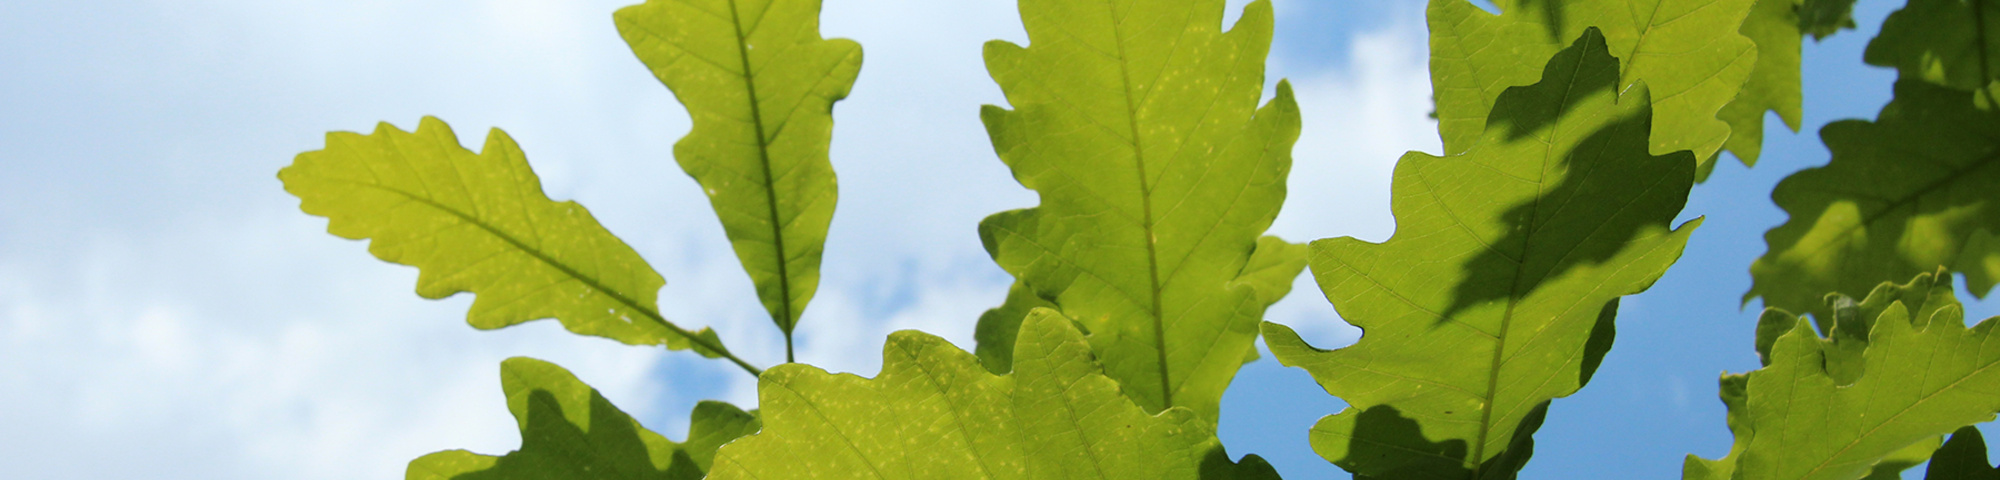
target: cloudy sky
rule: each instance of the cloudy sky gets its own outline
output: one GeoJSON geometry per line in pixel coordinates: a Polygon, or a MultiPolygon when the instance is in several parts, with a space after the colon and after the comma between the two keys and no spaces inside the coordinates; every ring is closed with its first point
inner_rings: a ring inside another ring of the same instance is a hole
{"type": "MultiPolygon", "coordinates": [[[[762,365],[777,363],[783,348],[696,186],[670,161],[670,145],[689,128],[685,112],[631,55],[614,32],[609,13],[630,0],[93,1],[0,3],[0,202],[0,478],[400,478],[405,461],[449,447],[501,454],[519,444],[498,386],[498,361],[523,354],[565,365],[657,431],[679,438],[693,402],[710,397],[754,405],[754,384],[725,363],[568,335],[550,321],[485,333],[463,324],[468,297],[426,302],[412,294],[415,270],[372,260],[363,244],[326,235],[325,220],[301,214],[273,175],[299,152],[320,148],[326,130],[368,131],[380,120],[411,129],[422,114],[442,117],[471,145],[489,127],[502,127],[519,140],[552,198],[579,200],[666,276],[662,312],[685,326],[713,325],[732,349],[762,365]]],[[[994,38],[1026,42],[1011,1],[826,0],[824,33],[861,41],[868,59],[851,97],[837,106],[833,158],[842,186],[820,292],[800,326],[802,362],[872,376],[887,331],[920,328],[970,349],[973,319],[1002,299],[1009,280],[980,249],[974,225],[987,214],[1034,204],[993,155],[976,116],[977,105],[1004,101],[979,62],[980,44],[994,38]]],[[[1686,452],[1719,457],[1729,445],[1713,378],[1757,365],[1749,344],[1754,311],[1737,308],[1764,231],[1784,219],[1766,197],[1777,178],[1826,159],[1813,131],[1832,118],[1869,117],[1887,100],[1892,73],[1858,65],[1865,33],[1848,32],[1808,49],[1806,133],[1774,135],[1758,169],[1728,163],[1694,194],[1687,216],[1709,215],[1681,262],[1653,291],[1625,302],[1617,343],[1590,389],[1556,404],[1528,477],[1591,478],[1625,471],[1671,479],[1686,452]]],[[[1338,236],[1385,240],[1395,228],[1387,204],[1389,172],[1402,151],[1438,149],[1428,96],[1422,11],[1411,1],[1276,0],[1279,19],[1269,78],[1294,81],[1305,117],[1287,204],[1273,231],[1293,241],[1338,236]]],[[[1336,474],[1304,445],[1306,427],[1343,405],[1268,357],[1247,367],[1225,399],[1222,435],[1234,454],[1263,454],[1293,479],[1336,474]]],[[[1270,313],[1324,348],[1346,344],[1357,336],[1304,278],[1295,293],[1270,313]]],[[[1891,5],[1862,1],[1861,24],[1876,25],[1891,5]]]]}

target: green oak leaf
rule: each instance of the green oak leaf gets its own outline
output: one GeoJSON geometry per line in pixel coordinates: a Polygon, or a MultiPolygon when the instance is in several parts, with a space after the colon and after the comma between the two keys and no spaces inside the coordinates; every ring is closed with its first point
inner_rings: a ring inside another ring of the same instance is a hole
{"type": "MultiPolygon", "coordinates": [[[[1935,273],[1922,275],[1905,284],[1884,283],[1874,288],[1865,299],[1857,303],[1849,297],[1837,294],[1829,295],[1826,301],[1831,312],[1830,317],[1814,317],[1816,332],[1829,340],[1825,348],[1825,368],[1838,385],[1848,385],[1865,373],[1864,354],[1868,344],[1868,336],[1876,319],[1893,306],[1900,306],[1921,319],[1930,318],[1943,308],[1961,308],[1951,288],[1948,272],[1941,269],[1935,273]]],[[[1770,363],[1772,347],[1780,336],[1787,332],[1792,322],[1791,315],[1780,310],[1766,310],[1759,322],[1756,339],[1757,352],[1766,366],[1770,363]]]]}
{"type": "Polygon", "coordinates": [[[1643,82],[1653,89],[1654,114],[1650,151],[1661,154],[1691,149],[1705,168],[1731,136],[1731,126],[1718,118],[1718,113],[1737,96],[1756,65],[1757,45],[1739,32],[1756,0],[1502,0],[1495,2],[1505,13],[1494,16],[1463,0],[1432,0],[1429,9],[1431,32],[1432,76],[1445,155],[1463,153],[1482,137],[1486,115],[1506,88],[1534,83],[1541,63],[1590,28],[1599,28],[1613,56],[1625,61],[1618,75],[1621,90],[1643,82]]]}
{"type": "Polygon", "coordinates": [[[1936,436],[1919,441],[1885,456],[1870,468],[1868,472],[1861,480],[1901,480],[1905,471],[1929,461],[1934,453],[1942,445],[1944,440],[1942,436],[1936,436]]]}
{"type": "MultiPolygon", "coordinates": [[[[1938,448],[1939,437],[1966,425],[1992,420],[2000,407],[2000,359],[2000,349],[1987,348],[2000,340],[1993,330],[2000,323],[1990,319],[1968,329],[1963,322],[1963,310],[1954,303],[1918,307],[1899,301],[1890,303],[1869,326],[1860,375],[1847,382],[1829,367],[1840,357],[1852,354],[1839,348],[1837,340],[1822,338],[1812,325],[1794,316],[1767,309],[1758,331],[1784,331],[1768,348],[1768,365],[1743,375],[1742,402],[1730,403],[1732,424],[1738,442],[1729,458],[1713,462],[1690,458],[1689,463],[1731,463],[1737,479],[1824,479],[1895,478],[1894,472],[1916,465],[1938,448]],[[1927,310],[1930,316],[1912,315],[1927,310]]],[[[1912,283],[1948,285],[1948,280],[1922,274],[1912,283]]]]}
{"type": "Polygon", "coordinates": [[[1961,90],[1987,90],[2000,76],[2000,0],[1910,0],[1906,7],[1890,15],[1885,21],[1878,36],[1869,42],[1863,57],[1868,64],[1898,68],[1903,79],[1917,79],[1961,90]]]}
{"type": "Polygon", "coordinates": [[[976,324],[975,337],[977,344],[975,351],[982,364],[995,374],[1004,374],[1012,370],[1012,361],[1016,335],[1018,335],[1021,322],[1029,312],[1036,308],[1057,308],[1054,304],[1035,295],[1033,291],[1017,281],[1010,288],[1006,298],[1001,305],[983,313],[976,324]]]}
{"type": "MultiPolygon", "coordinates": [[[[1878,286],[1860,303],[1839,294],[1827,296],[1833,312],[1831,320],[1815,318],[1814,323],[1818,334],[1826,338],[1822,342],[1824,369],[1836,385],[1850,385],[1864,373],[1868,334],[1877,319],[1891,308],[1917,312],[1917,318],[1928,318],[1947,308],[1960,308],[1948,281],[1940,284],[1937,279],[1949,279],[1941,271],[1934,275],[1922,275],[1905,284],[1884,283],[1878,286]]],[[[1740,374],[1725,374],[1721,381],[1721,397],[1728,410],[1728,424],[1735,437],[1731,452],[1720,460],[1706,460],[1690,454],[1684,464],[1684,478],[1690,480],[1727,480],[1734,471],[1736,460],[1751,441],[1752,429],[1744,399],[1748,376],[1740,374]]],[[[1901,478],[1901,472],[1926,461],[1943,440],[1940,436],[1910,445],[1877,461],[1868,475],[1860,478],[1868,480],[1891,480],[1901,478]]],[[[1756,331],[1755,348],[1763,365],[1768,367],[1772,360],[1772,348],[1783,335],[1789,333],[1797,317],[1778,309],[1767,309],[1762,314],[1756,331]]]]}
{"type": "Polygon", "coordinates": [[[306,213],[329,218],[328,232],[347,239],[373,239],[368,250],[381,260],[420,268],[416,293],[433,300],[464,292],[476,293],[467,321],[478,329],[495,329],[539,319],[556,318],[570,331],[638,345],[663,344],[673,349],[692,349],[706,357],[727,357],[749,371],[757,370],[728,354],[713,332],[705,328],[690,333],[660,316],[655,301],[664,280],[632,249],[605,229],[580,204],[548,200],[518,145],[500,129],[492,130],[481,153],[465,149],[444,121],[426,116],[413,134],[382,122],[370,136],[351,132],[329,132],[325,149],[302,153],[278,175],[306,213]]]}
{"type": "Polygon", "coordinates": [[[1820,298],[1829,291],[1853,295],[1868,291],[1876,284],[1931,272],[1941,266],[1966,274],[1972,294],[1983,297],[2000,274],[2000,244],[1984,239],[2000,229],[2000,205],[1991,205],[1992,185],[2000,184],[2000,113],[1975,108],[1971,94],[1905,78],[1896,84],[1894,99],[1874,121],[1846,120],[1827,125],[1820,132],[1833,157],[1828,165],[1797,172],[1779,183],[1771,196],[1790,218],[1764,235],[1769,250],[1750,267],[1754,282],[1744,301],[1761,296],[1765,305],[1824,318],[1830,313],[1820,298]]]}
{"type": "MultiPolygon", "coordinates": [[[[1796,133],[1801,124],[1802,107],[1801,63],[1803,11],[1799,0],[1757,0],[1741,27],[1740,33],[1754,41],[1757,49],[1756,62],[1740,93],[1718,112],[1718,117],[1730,125],[1731,134],[1724,147],[1746,165],[1754,165],[1760,156],[1766,112],[1776,112],[1787,127],[1796,133]]],[[[1703,175],[1715,165],[1712,161],[1705,164],[1703,175]]],[[[1826,3],[1819,0],[1808,0],[1808,3],[1826,3]]]]}
{"type": "Polygon", "coordinates": [[[412,461],[405,472],[408,480],[653,479],[700,480],[712,463],[717,447],[758,430],[760,423],[754,415],[722,402],[700,402],[693,412],[688,440],[679,444],[645,428],[562,367],[527,357],[515,357],[502,362],[501,375],[509,410],[516,419],[522,434],[522,449],[502,456],[480,455],[459,449],[429,454],[412,461]]]}
{"type": "Polygon", "coordinates": [[[1857,0],[1777,0],[1781,2],[1796,2],[1797,29],[1800,33],[1813,35],[1816,41],[1825,39],[1843,29],[1850,30],[1857,26],[1852,17],[1852,9],[1857,0]]]}
{"type": "Polygon", "coordinates": [[[1550,401],[1580,389],[1610,346],[1617,298],[1645,290],[1677,259],[1698,220],[1670,230],[1692,186],[1696,159],[1686,151],[1657,157],[1648,153],[1651,109],[1644,83],[1620,92],[1617,63],[1594,28],[1548,62],[1541,83],[1510,89],[1498,98],[1486,136],[1464,153],[1441,158],[1412,151],[1397,164],[1391,189],[1398,230],[1381,245],[1346,237],[1313,241],[1311,263],[1317,282],[1343,318],[1365,332],[1355,345],[1332,351],[1314,349],[1283,325],[1265,323],[1264,333],[1271,350],[1284,365],[1304,368],[1330,393],[1345,400],[1351,408],[1320,420],[1310,435],[1316,453],[1360,476],[1403,479],[1509,479],[1526,459],[1530,436],[1550,401]]]}
{"type": "MultiPolygon", "coordinates": [[[[1224,389],[1254,348],[1258,320],[1304,267],[1303,249],[1263,235],[1283,204],[1293,144],[1300,132],[1299,114],[1289,85],[1280,81],[1274,98],[1260,109],[1265,58],[1272,38],[1273,16],[1269,0],[1250,2],[1233,28],[1222,31],[1223,0],[1024,0],[1019,4],[1031,47],[996,41],[985,45],[986,66],[1014,109],[987,105],[981,112],[995,150],[1021,184],[1039,193],[1039,207],[994,214],[979,227],[986,250],[1033,296],[1015,299],[1050,304],[1081,323],[1109,376],[1150,413],[1185,405],[1212,424],[1224,389]]],[[[1003,305],[986,320],[1003,323],[980,331],[1003,331],[1027,305],[1003,305]]],[[[1004,333],[982,336],[982,340],[1004,341],[1004,333]]],[[[997,344],[980,349],[1012,349],[1011,345],[997,344]]]]}
{"type": "MultiPolygon", "coordinates": [[[[1751,434],[1748,410],[1744,408],[1748,377],[1741,374],[1725,374],[1719,380],[1719,395],[1726,408],[1726,422],[1735,437],[1730,452],[1723,458],[1716,460],[1707,460],[1691,454],[1685,458],[1683,468],[1683,480],[1733,480],[1735,472],[1736,462],[1748,444],[1751,434]]],[[[1763,338],[1761,330],[1759,338],[1763,338]]]]}
{"type": "Polygon", "coordinates": [[[1121,385],[1103,374],[1084,336],[1061,313],[1045,308],[1032,310],[1020,324],[1012,373],[995,376],[972,355],[937,337],[910,330],[893,333],[885,345],[882,372],[873,379],[830,373],[800,363],[776,366],[760,378],[759,394],[764,430],[726,445],[717,454],[711,479],[873,478],[1098,479],[1177,479],[1278,478],[1270,466],[1253,454],[1232,463],[1207,422],[1185,407],[1174,407],[1152,416],[1120,392],[1121,385]]]}
{"type": "Polygon", "coordinates": [[[820,0],[650,0],[621,9],[614,14],[618,30],[634,52],[686,107],[693,124],[691,132],[674,145],[674,158],[703,187],[767,312],[786,337],[789,362],[791,333],[817,288],[822,255],[837,196],[836,180],[829,158],[833,103],[847,96],[862,64],[862,50],[853,40],[820,38],[818,26],[820,0]]]}
{"type": "Polygon", "coordinates": [[[1930,463],[1924,480],[2000,480],[2000,469],[1988,464],[1987,448],[1980,430],[1973,426],[1965,426],[1954,432],[1951,437],[1930,459],[1930,463]]]}

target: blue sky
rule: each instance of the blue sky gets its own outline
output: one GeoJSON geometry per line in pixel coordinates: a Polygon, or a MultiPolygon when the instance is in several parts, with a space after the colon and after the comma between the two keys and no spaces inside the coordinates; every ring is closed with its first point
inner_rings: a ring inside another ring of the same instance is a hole
{"type": "MultiPolygon", "coordinates": [[[[438,115],[471,144],[489,127],[503,127],[520,142],[553,198],[579,200],[667,276],[662,312],[685,325],[713,325],[733,349],[764,365],[777,362],[783,350],[697,188],[669,159],[670,146],[688,127],[684,111],[618,41],[608,13],[630,0],[101,1],[0,3],[0,179],[0,428],[0,478],[397,478],[409,458],[450,447],[500,454],[518,445],[498,387],[497,364],[510,355],[536,356],[566,366],[658,431],[680,438],[693,402],[709,397],[754,404],[754,385],[726,364],[569,335],[548,322],[484,333],[463,325],[467,297],[425,302],[413,295],[414,270],[373,261],[363,245],[323,234],[325,220],[300,214],[273,176],[299,152],[319,148],[327,130],[368,130],[379,120],[410,128],[421,115],[438,115]]],[[[973,319],[1003,298],[1008,279],[982,252],[973,227],[985,214],[1034,204],[993,155],[975,114],[978,105],[1004,101],[979,64],[979,44],[994,38],[1025,42],[1011,1],[827,0],[824,32],[862,41],[868,61],[850,99],[837,105],[833,158],[842,186],[820,294],[801,323],[801,360],[838,371],[873,374],[887,332],[917,327],[970,349],[973,319]]],[[[1757,366],[1750,344],[1756,306],[1738,308],[1763,231],[1784,220],[1767,193],[1783,175],[1827,160],[1815,131],[1831,119],[1872,116],[1887,101],[1893,73],[1859,64],[1866,27],[1806,47],[1806,127],[1793,136],[1771,118],[1765,158],[1755,170],[1728,161],[1693,196],[1685,217],[1708,216],[1681,262],[1651,291],[1624,302],[1617,343],[1589,388],[1554,405],[1526,478],[1675,478],[1686,453],[1719,456],[1730,443],[1713,380],[1757,366]]],[[[1438,150],[1428,99],[1422,11],[1409,0],[1277,0],[1278,31],[1269,78],[1294,81],[1305,116],[1287,206],[1272,231],[1295,241],[1346,235],[1380,241],[1393,231],[1386,188],[1393,163],[1405,150],[1438,150]]],[[[1225,398],[1222,436],[1233,453],[1263,454],[1292,479],[1336,475],[1303,443],[1307,426],[1343,407],[1298,370],[1282,368],[1268,357],[1245,368],[1225,398]]],[[[1305,278],[1271,314],[1324,348],[1356,338],[1305,278]]],[[[1861,1],[1859,24],[1877,25],[1892,2],[1861,1]]],[[[1976,303],[1970,316],[1983,319],[2000,308],[1976,303]]]]}

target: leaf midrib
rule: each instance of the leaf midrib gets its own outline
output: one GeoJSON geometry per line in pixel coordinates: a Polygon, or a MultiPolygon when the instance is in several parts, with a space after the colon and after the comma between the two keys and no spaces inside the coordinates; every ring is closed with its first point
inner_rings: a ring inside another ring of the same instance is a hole
{"type": "Polygon", "coordinates": [[[1113,3],[1105,2],[1113,32],[1113,42],[1117,50],[1118,63],[1127,111],[1126,117],[1130,135],[1130,144],[1134,152],[1135,169],[1141,194],[1142,218],[1141,223],[1146,249],[1153,330],[1158,372],[1161,381],[1162,409],[1173,407],[1173,386],[1169,372],[1164,327],[1164,313],[1155,234],[1153,230],[1155,220],[1152,214],[1152,194],[1145,165],[1145,154],[1138,128],[1138,106],[1134,104],[1134,96],[1123,34],[1121,30],[1122,22],[1113,3]]]}
{"type": "MultiPolygon", "coordinates": [[[[1490,363],[1487,390],[1481,405],[1481,417],[1473,455],[1467,459],[1469,463],[1470,479],[1481,478],[1485,465],[1485,452],[1492,427],[1492,414],[1495,408],[1500,372],[1505,362],[1505,348],[1515,310],[1522,296],[1520,289],[1527,264],[1527,255],[1531,249],[1534,234],[1537,230],[1532,224],[1538,217],[1539,206],[1547,180],[1550,158],[1555,152],[1552,145],[1544,153],[1540,168],[1541,174],[1536,183],[1536,193],[1531,203],[1527,218],[1530,224],[1523,232],[1521,250],[1509,291],[1508,302],[1495,335],[1495,343],[1490,363]]],[[[1587,47],[1577,58],[1559,105],[1568,107],[1578,79],[1583,73],[1583,65],[1589,54],[1587,47]]],[[[1552,134],[1560,135],[1565,116],[1558,114],[1550,126],[1552,134]]]]}
{"type": "Polygon", "coordinates": [[[571,278],[629,308],[700,347],[719,354],[755,376],[761,376],[762,371],[730,353],[719,345],[710,342],[669,322],[657,310],[646,307],[588,275],[582,273],[530,246],[480,219],[451,207],[401,189],[374,183],[328,178],[330,182],[346,183],[388,192],[425,205],[453,216],[468,224],[475,226],[500,239],[516,249],[571,278]]]}
{"type": "Polygon", "coordinates": [[[737,41],[734,43],[742,65],[741,77],[745,86],[763,179],[763,188],[767,202],[768,221],[772,231],[772,243],[775,256],[782,313],[773,312],[773,318],[778,324],[785,338],[787,364],[795,361],[792,335],[794,327],[792,299],[787,251],[784,246],[784,225],[781,221],[769,149],[769,141],[766,137],[761,111],[748,50],[748,38],[744,31],[736,0],[729,0],[730,22],[737,41]]]}

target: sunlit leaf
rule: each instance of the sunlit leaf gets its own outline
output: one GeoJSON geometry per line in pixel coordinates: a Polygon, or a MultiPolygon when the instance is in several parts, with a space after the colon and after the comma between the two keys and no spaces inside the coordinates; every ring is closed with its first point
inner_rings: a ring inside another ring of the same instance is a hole
{"type": "Polygon", "coordinates": [[[1905,78],[1896,85],[1895,98],[1874,121],[1848,120],[1827,125],[1820,133],[1832,154],[1830,164],[1796,173],[1779,183],[1772,196],[1791,218],[1765,234],[1768,251],[1752,265],[1753,286],[1745,298],[1762,297],[1767,306],[1824,317],[1830,314],[1820,298],[1828,292],[1861,295],[1882,282],[1910,278],[1943,266],[1966,274],[1971,293],[1984,296],[2000,273],[2000,245],[1982,238],[2000,230],[2000,205],[1993,204],[1993,185],[2000,185],[2000,114],[1975,107],[1971,94],[1905,78]]]}
{"type": "Polygon", "coordinates": [[[1690,149],[1706,166],[1731,136],[1731,126],[1718,118],[1718,112],[1736,97],[1756,64],[1757,45],[1739,33],[1756,0],[1498,0],[1503,15],[1491,15],[1463,0],[1432,0],[1430,6],[1432,84],[1437,94],[1440,131],[1447,155],[1465,152],[1483,135],[1486,115],[1506,88],[1534,83],[1541,64],[1589,28],[1599,28],[1612,55],[1623,62],[1617,82],[1622,90],[1642,82],[1651,88],[1654,107],[1650,152],[1661,154],[1690,149]]]}
{"type": "Polygon", "coordinates": [[[378,259],[419,268],[417,294],[434,300],[465,291],[477,294],[466,319],[476,328],[493,329],[545,318],[556,318],[570,331],[638,345],[662,344],[675,349],[691,349],[710,357],[728,355],[710,329],[690,332],[668,322],[657,312],[656,296],[664,281],[636,252],[601,226],[580,204],[548,200],[517,144],[501,130],[492,130],[481,153],[465,149],[444,121],[426,116],[413,134],[383,123],[370,136],[349,132],[329,132],[325,149],[303,153],[278,175],[287,190],[300,198],[304,212],[329,218],[328,232],[348,239],[372,239],[369,249],[378,259]]]}
{"type": "Polygon", "coordinates": [[[675,480],[700,480],[711,465],[717,448],[723,444],[759,429],[757,417],[722,402],[701,402],[694,410],[687,442],[677,443],[646,429],[566,370],[551,363],[517,356],[503,362],[501,372],[508,408],[521,428],[521,449],[502,456],[481,455],[462,450],[441,451],[412,460],[405,474],[408,480],[670,479],[675,480]]]}
{"type": "MultiPolygon", "coordinates": [[[[1268,0],[1250,2],[1235,26],[1223,32],[1224,0],[1022,0],[1020,7],[1031,46],[995,41],[985,47],[986,66],[1014,109],[989,106],[981,112],[996,151],[1023,185],[1040,193],[1039,207],[996,214],[982,222],[980,232],[988,252],[1032,297],[1015,296],[1021,301],[1050,303],[1082,324],[1108,375],[1149,412],[1182,405],[1214,423],[1223,391],[1253,349],[1257,323],[1269,303],[1282,296],[1304,265],[1301,248],[1261,237],[1282,206],[1291,148],[1299,133],[1299,114],[1289,86],[1280,81],[1274,99],[1258,108],[1274,18],[1268,0]]],[[[1025,306],[1001,307],[987,320],[1010,323],[1025,306]]],[[[1001,343],[981,350],[1013,348],[1001,343]]],[[[1005,341],[997,334],[981,339],[1005,341]]]]}
{"type": "MultiPolygon", "coordinates": [[[[1733,462],[1736,479],[1816,479],[1895,478],[1885,472],[1913,466],[1937,446],[1939,437],[1966,425],[1992,420],[2000,407],[2000,360],[2000,336],[1993,333],[1999,323],[1989,319],[1969,329],[1964,325],[1963,310],[1954,302],[1918,307],[1907,301],[1890,302],[1873,321],[1834,324],[1835,339],[1822,338],[1808,321],[1781,312],[1765,314],[1758,331],[1783,331],[1769,346],[1767,366],[1745,374],[1741,404],[1731,404],[1732,429],[1737,433],[1737,447],[1721,463],[1733,462]],[[1831,367],[1837,359],[1853,353],[1839,347],[1839,331],[1851,325],[1869,327],[1858,374],[1849,381],[1831,367]]],[[[1938,279],[1927,273],[1916,277],[1914,292],[1949,283],[1949,279],[1938,279]]],[[[1937,299],[1925,294],[1927,304],[1937,299]]]]}
{"type": "Polygon", "coordinates": [[[1678,258],[1697,221],[1670,230],[1693,183],[1695,160],[1687,151],[1657,157],[1648,152],[1650,105],[1644,84],[1620,91],[1617,61],[1605,49],[1604,39],[1591,30],[1548,62],[1541,83],[1510,89],[1497,99],[1485,136],[1464,153],[1440,158],[1412,151],[1397,164],[1391,191],[1398,230],[1380,245],[1346,237],[1313,241],[1311,263],[1317,282],[1343,318],[1364,331],[1357,344],[1331,352],[1310,347],[1287,327],[1265,323],[1266,340],[1281,363],[1306,369],[1328,392],[1346,401],[1351,408],[1320,420],[1311,433],[1315,452],[1355,474],[1387,479],[1509,479],[1528,457],[1531,438],[1551,399],[1570,395],[1586,383],[1610,345],[1617,298],[1645,290],[1678,258]]]}
{"type": "Polygon", "coordinates": [[[822,253],[838,192],[829,156],[833,103],[847,96],[862,63],[860,45],[846,39],[822,40],[818,26],[820,0],[649,0],[643,4],[622,8],[614,16],[620,33],[640,59],[675,93],[693,120],[692,131],[674,146],[674,158],[704,189],[767,312],[788,339],[818,285],[822,253]]]}
{"type": "Polygon", "coordinates": [[[774,367],[760,379],[759,394],[764,430],[723,447],[716,456],[712,479],[888,478],[893,479],[1183,479],[1278,478],[1269,465],[1253,455],[1232,463],[1204,419],[1179,406],[1151,416],[1119,391],[1120,385],[1102,373],[1083,335],[1063,316],[1050,309],[1034,309],[1020,325],[1012,374],[994,375],[980,365],[978,358],[936,337],[911,330],[893,333],[884,348],[883,370],[873,379],[830,373],[798,363],[774,367]]]}
{"type": "MultiPolygon", "coordinates": [[[[1761,153],[1766,112],[1776,112],[1787,127],[1796,132],[1800,125],[1802,113],[1801,59],[1802,41],[1802,8],[1798,0],[1758,0],[1743,23],[1739,33],[1754,41],[1757,50],[1756,62],[1740,93],[1718,113],[1718,117],[1729,124],[1731,134],[1724,147],[1746,165],[1754,165],[1761,153]]],[[[1809,3],[1824,4],[1825,0],[1808,0],[1809,3]]],[[[1714,168],[1710,162],[1704,168],[1714,168]]]]}

